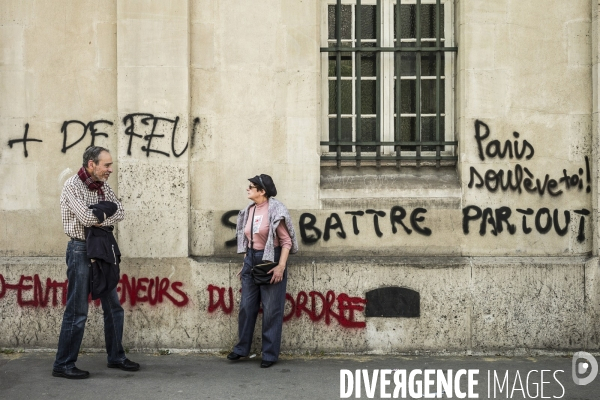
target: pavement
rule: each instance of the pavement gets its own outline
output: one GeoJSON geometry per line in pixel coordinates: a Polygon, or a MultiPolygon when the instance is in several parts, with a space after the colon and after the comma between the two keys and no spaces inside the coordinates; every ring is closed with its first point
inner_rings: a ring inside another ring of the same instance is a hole
{"type": "Polygon", "coordinates": [[[423,393],[425,383],[434,398],[460,398],[501,399],[558,398],[575,400],[600,399],[600,376],[585,386],[575,385],[572,376],[572,356],[506,357],[447,356],[443,357],[415,356],[286,356],[270,368],[260,369],[260,355],[232,362],[226,360],[224,354],[209,354],[187,353],[166,354],[130,353],[127,357],[141,364],[140,372],[128,372],[107,368],[105,355],[100,353],[81,353],[76,367],[90,372],[90,378],[83,380],[69,380],[51,376],[54,354],[50,352],[35,352],[13,353],[5,351],[0,356],[0,399],[31,400],[56,398],[61,400],[82,399],[239,399],[249,400],[318,399],[369,398],[419,398],[419,393],[423,393]],[[459,390],[454,386],[446,393],[437,390],[437,379],[445,380],[452,369],[452,384],[458,378],[459,390]],[[356,369],[361,380],[360,394],[356,389],[356,369]],[[468,394],[469,374],[471,375],[472,396],[468,394]],[[424,370],[435,370],[426,375],[424,370]],[[375,374],[378,378],[372,386],[375,374]],[[348,386],[351,378],[354,385],[348,386]]]}

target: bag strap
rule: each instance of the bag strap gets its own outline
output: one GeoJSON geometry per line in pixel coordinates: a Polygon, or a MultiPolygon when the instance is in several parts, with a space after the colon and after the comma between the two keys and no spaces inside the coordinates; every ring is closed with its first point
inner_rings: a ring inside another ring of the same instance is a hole
{"type": "Polygon", "coordinates": [[[254,269],[254,257],[253,238],[253,223],[256,209],[256,205],[254,205],[253,212],[251,219],[251,234],[250,249],[251,253],[252,269],[254,269]]]}
{"type": "Polygon", "coordinates": [[[253,213],[251,219],[251,243],[250,247],[253,251],[254,250],[253,245],[253,224],[256,208],[256,204],[253,208],[253,213]]]}

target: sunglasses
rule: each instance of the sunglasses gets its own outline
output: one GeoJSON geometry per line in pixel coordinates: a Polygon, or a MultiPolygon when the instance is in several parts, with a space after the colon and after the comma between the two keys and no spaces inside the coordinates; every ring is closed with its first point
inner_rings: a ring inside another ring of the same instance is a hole
{"type": "Polygon", "coordinates": [[[256,189],[258,190],[258,187],[257,186],[249,185],[248,188],[249,190],[256,189]]]}

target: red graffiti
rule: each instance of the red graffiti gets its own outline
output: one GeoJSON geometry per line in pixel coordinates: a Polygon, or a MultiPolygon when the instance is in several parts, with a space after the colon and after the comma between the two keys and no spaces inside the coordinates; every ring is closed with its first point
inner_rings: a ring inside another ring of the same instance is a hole
{"type": "MultiPolygon", "coordinates": [[[[188,304],[189,300],[187,294],[181,289],[184,283],[175,281],[171,282],[168,278],[130,278],[124,273],[120,280],[117,290],[120,294],[121,305],[128,301],[132,307],[137,303],[147,302],[151,305],[156,305],[168,300],[178,307],[182,307],[188,304]]],[[[66,305],[67,298],[68,280],[61,282],[47,278],[44,286],[38,274],[31,276],[21,275],[17,284],[6,283],[4,276],[0,273],[0,299],[4,298],[10,290],[16,292],[17,304],[22,307],[34,307],[45,308],[50,304],[54,307],[66,305]]],[[[96,306],[100,306],[100,299],[93,302],[96,306]]],[[[88,301],[92,302],[90,297],[88,301]]]]}
{"type": "Polygon", "coordinates": [[[316,322],[324,319],[326,325],[330,325],[333,318],[342,326],[348,328],[362,328],[366,327],[365,321],[355,321],[355,312],[363,312],[367,300],[359,297],[351,297],[343,292],[336,296],[334,291],[330,290],[324,296],[321,292],[312,291],[307,294],[303,291],[299,292],[295,299],[290,295],[286,293],[286,300],[291,306],[290,312],[284,316],[284,321],[288,321],[294,317],[301,318],[302,313],[307,314],[312,321],[316,322]],[[310,307],[306,306],[310,303],[310,307]]]}
{"type": "Polygon", "coordinates": [[[46,279],[45,287],[44,287],[38,274],[35,274],[34,277],[21,275],[17,284],[6,283],[4,277],[0,273],[0,300],[4,297],[9,290],[16,292],[17,304],[22,307],[37,307],[46,308],[50,303],[50,294],[52,293],[51,305],[55,307],[59,305],[59,298],[58,289],[61,289],[60,298],[61,305],[65,306],[67,297],[67,281],[62,282],[58,282],[49,278],[46,279]]]}
{"type": "Polygon", "coordinates": [[[209,295],[209,301],[208,312],[212,313],[218,309],[221,308],[225,314],[230,314],[233,309],[233,291],[231,287],[228,288],[229,305],[226,305],[225,300],[225,292],[226,288],[222,287],[219,287],[209,284],[207,288],[209,295]],[[216,301],[214,295],[218,295],[216,301]]]}
{"type": "Polygon", "coordinates": [[[147,303],[154,305],[161,303],[166,299],[173,303],[176,307],[182,307],[188,304],[189,299],[186,293],[180,289],[184,284],[181,282],[172,282],[166,277],[161,279],[158,276],[154,278],[137,278],[133,277],[129,278],[127,274],[123,274],[120,280],[120,285],[117,290],[120,294],[120,302],[123,304],[128,301],[130,306],[135,306],[136,303],[147,303]]]}
{"type": "MultiPolygon", "coordinates": [[[[295,298],[286,292],[286,302],[290,307],[289,311],[284,317],[284,323],[294,318],[301,319],[303,314],[307,315],[311,321],[316,322],[323,320],[329,326],[334,319],[340,325],[347,328],[366,328],[366,321],[356,321],[357,314],[362,314],[366,303],[366,299],[359,297],[351,297],[345,293],[341,293],[336,296],[335,291],[329,290],[325,295],[316,291],[312,291],[308,293],[302,291],[297,294],[295,298]]],[[[220,310],[226,314],[231,314],[233,310],[233,288],[220,287],[209,284],[207,288],[209,295],[209,303],[207,311],[210,313],[220,310]]]]}

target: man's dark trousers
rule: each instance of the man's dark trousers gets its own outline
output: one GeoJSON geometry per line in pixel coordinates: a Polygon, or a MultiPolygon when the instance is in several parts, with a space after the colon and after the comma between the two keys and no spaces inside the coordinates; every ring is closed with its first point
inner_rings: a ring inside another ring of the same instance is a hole
{"type": "MultiPolygon", "coordinates": [[[[56,357],[53,368],[56,371],[69,370],[75,366],[83,337],[88,311],[90,261],[87,256],[86,242],[72,240],[67,244],[66,259],[68,284],[67,303],[65,308],[56,357]]],[[[116,289],[100,299],[104,314],[104,324],[106,348],[108,356],[107,361],[112,364],[122,363],[126,358],[122,343],[124,312],[119,300],[116,289]]]]}

